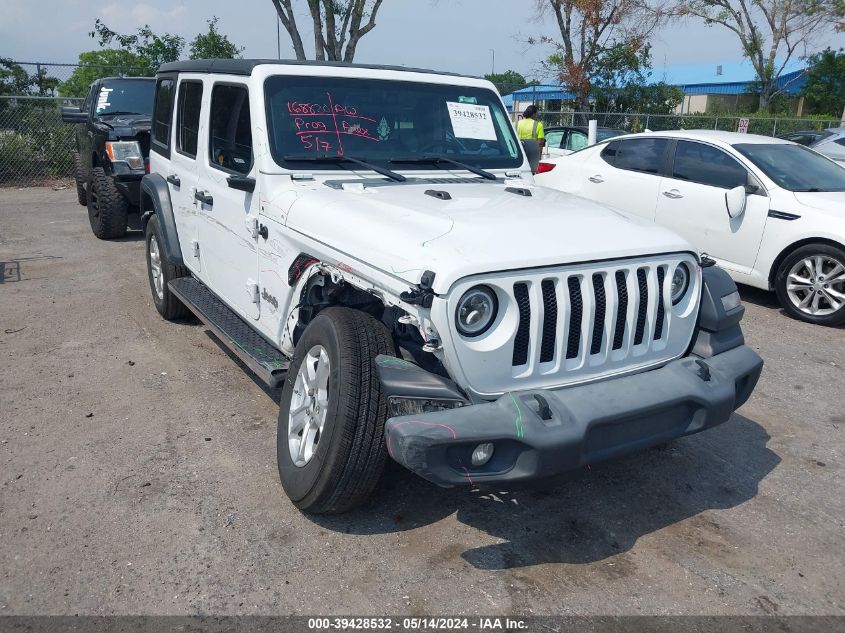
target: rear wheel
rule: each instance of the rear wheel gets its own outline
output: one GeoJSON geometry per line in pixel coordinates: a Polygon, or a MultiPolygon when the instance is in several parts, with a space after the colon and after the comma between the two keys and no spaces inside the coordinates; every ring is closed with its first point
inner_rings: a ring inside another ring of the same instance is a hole
{"type": "Polygon", "coordinates": [[[91,228],[96,237],[103,239],[112,239],[121,237],[125,235],[128,223],[128,202],[116,188],[114,182],[100,166],[90,169],[87,192],[87,203],[91,228]]]}
{"type": "Polygon", "coordinates": [[[74,171],[74,177],[79,205],[87,206],[87,198],[86,183],[88,179],[87,172],[79,154],[76,152],[73,153],[74,171]]]}
{"type": "Polygon", "coordinates": [[[779,268],[775,280],[775,288],[780,302],[786,312],[795,318],[815,324],[833,326],[845,323],[845,251],[837,247],[826,244],[812,244],[799,248],[784,259],[779,268]]]}
{"type": "Polygon", "coordinates": [[[339,307],[325,309],[309,324],[299,341],[281,396],[277,435],[277,458],[280,478],[287,495],[299,509],[313,513],[341,513],[360,505],[369,497],[382,473],[386,457],[384,426],[387,415],[386,399],[376,372],[375,359],[378,354],[394,355],[393,345],[389,330],[379,321],[363,312],[339,307]]]}
{"type": "Polygon", "coordinates": [[[167,320],[172,320],[183,318],[187,313],[187,309],[175,296],[168,287],[168,283],[174,279],[189,276],[189,271],[185,266],[175,265],[168,258],[163,248],[163,237],[157,216],[153,215],[148,222],[146,230],[146,256],[149,282],[155,306],[159,313],[167,320]]]}

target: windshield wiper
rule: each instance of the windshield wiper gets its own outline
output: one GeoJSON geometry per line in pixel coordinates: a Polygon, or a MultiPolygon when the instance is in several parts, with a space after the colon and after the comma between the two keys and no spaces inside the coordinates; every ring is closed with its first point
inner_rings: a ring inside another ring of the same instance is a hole
{"type": "Polygon", "coordinates": [[[429,163],[434,164],[447,163],[469,171],[486,179],[491,180],[497,180],[497,177],[492,173],[480,168],[472,166],[445,156],[437,155],[428,155],[419,157],[396,159],[392,159],[388,162],[395,163],[429,163]]]}
{"type": "Polygon", "coordinates": [[[350,162],[359,165],[376,172],[398,182],[406,182],[406,177],[391,170],[367,162],[360,159],[344,155],[342,156],[321,156],[299,155],[285,155],[282,160],[295,162],[297,161],[321,163],[339,163],[350,162]]]}

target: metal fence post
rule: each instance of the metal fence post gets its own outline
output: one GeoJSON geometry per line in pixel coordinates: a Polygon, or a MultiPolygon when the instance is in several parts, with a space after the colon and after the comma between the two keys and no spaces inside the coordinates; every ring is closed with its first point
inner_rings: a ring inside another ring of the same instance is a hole
{"type": "Polygon", "coordinates": [[[648,130],[649,129],[649,125],[650,115],[647,114],[646,116],[646,120],[644,130],[648,130]]]}
{"type": "Polygon", "coordinates": [[[776,136],[777,134],[777,127],[778,119],[776,118],[774,118],[773,129],[772,136],[776,136]]]}
{"type": "Polygon", "coordinates": [[[719,118],[720,117],[716,116],[714,124],[714,130],[718,130],[718,122],[719,118]]]}

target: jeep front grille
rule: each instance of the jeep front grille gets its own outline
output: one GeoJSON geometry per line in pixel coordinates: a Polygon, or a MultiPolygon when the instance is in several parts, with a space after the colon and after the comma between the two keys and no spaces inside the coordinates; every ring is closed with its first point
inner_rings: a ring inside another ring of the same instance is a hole
{"type": "Polygon", "coordinates": [[[697,261],[690,254],[674,254],[630,260],[620,260],[550,269],[535,269],[469,278],[461,281],[450,295],[459,297],[471,286],[482,283],[495,289],[500,297],[501,323],[477,339],[465,339],[453,331],[457,355],[466,383],[478,394],[492,394],[524,388],[560,386],[656,365],[681,356],[690,343],[696,319],[700,286],[699,276],[695,275],[686,298],[676,307],[672,306],[668,282],[676,267],[683,262],[692,270],[697,270],[697,261]]]}

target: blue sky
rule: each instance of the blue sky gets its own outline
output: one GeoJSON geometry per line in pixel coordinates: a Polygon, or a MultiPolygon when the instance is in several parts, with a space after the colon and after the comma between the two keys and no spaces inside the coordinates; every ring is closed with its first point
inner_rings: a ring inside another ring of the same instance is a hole
{"type": "MultiPolygon", "coordinates": [[[[490,72],[494,48],[496,71],[512,68],[528,76],[535,75],[544,51],[525,45],[527,36],[555,35],[550,23],[533,21],[531,8],[535,0],[385,0],[374,31],[361,40],[355,61],[416,66],[479,75],[490,72]]],[[[209,0],[143,0],[136,2],[73,0],[0,0],[0,55],[24,61],[75,62],[79,52],[96,48],[96,42],[87,35],[98,16],[114,29],[128,32],[148,22],[154,30],[165,30],[192,38],[212,15],[220,16],[220,29],[245,48],[246,57],[275,57],[277,49],[275,13],[270,0],[242,0],[238,3],[209,0]]],[[[664,77],[674,82],[717,81],[715,65],[723,65],[723,81],[750,79],[754,75],[748,64],[744,65],[736,37],[724,28],[706,26],[693,20],[668,26],[653,38],[654,80],[664,77]]],[[[825,46],[845,47],[845,34],[826,33],[816,44],[819,49],[825,46]]],[[[282,57],[293,56],[285,33],[282,29],[282,57]]],[[[304,18],[299,26],[304,27],[309,23],[304,18]]],[[[306,43],[312,36],[304,33],[306,43]]]]}

